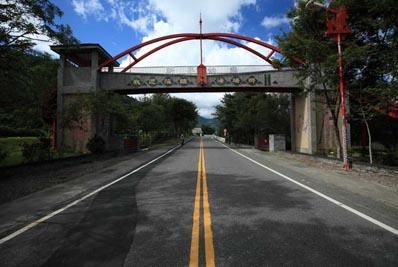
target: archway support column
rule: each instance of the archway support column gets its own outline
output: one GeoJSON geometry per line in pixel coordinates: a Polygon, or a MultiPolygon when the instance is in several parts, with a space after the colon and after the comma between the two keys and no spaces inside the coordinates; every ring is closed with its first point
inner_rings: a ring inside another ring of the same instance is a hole
{"type": "Polygon", "coordinates": [[[292,96],[292,109],[291,120],[293,121],[291,126],[292,132],[292,151],[309,154],[315,154],[317,151],[317,120],[315,96],[315,92],[308,92],[305,94],[292,96]]]}
{"type": "MultiPolygon", "coordinates": [[[[76,112],[75,108],[86,108],[77,105],[84,95],[101,90],[100,85],[100,73],[98,69],[99,63],[112,57],[98,44],[82,44],[78,46],[52,46],[52,49],[60,55],[57,82],[57,149],[87,152],[86,145],[89,139],[96,134],[100,136],[106,141],[108,151],[114,149],[110,145],[119,146],[111,137],[111,118],[107,115],[98,116],[87,110],[80,110],[80,119],[69,117],[68,122],[65,115],[76,112]]],[[[118,66],[118,64],[109,65],[109,71],[112,72],[114,66],[118,66]]]]}

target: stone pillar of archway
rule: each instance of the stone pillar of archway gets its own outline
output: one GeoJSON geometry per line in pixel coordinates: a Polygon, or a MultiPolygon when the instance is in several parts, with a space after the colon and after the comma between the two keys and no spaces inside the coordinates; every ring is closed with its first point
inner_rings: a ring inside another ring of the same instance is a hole
{"type": "MultiPolygon", "coordinates": [[[[329,90],[329,94],[333,94],[333,91],[319,86],[315,88],[313,90],[305,93],[295,94],[292,95],[292,101],[291,118],[293,119],[291,128],[292,136],[292,150],[298,152],[310,154],[320,153],[319,154],[339,156],[339,137],[341,140],[341,136],[336,136],[336,131],[341,135],[341,121],[340,116],[337,123],[337,130],[333,120],[332,112],[328,106],[324,94],[323,90],[329,90]]],[[[350,135],[348,135],[348,140],[350,140],[350,135]]],[[[309,81],[307,81],[307,85],[309,85],[309,81]]]]}
{"type": "Polygon", "coordinates": [[[308,92],[298,95],[294,95],[294,114],[292,114],[294,118],[294,131],[292,131],[292,137],[294,136],[295,140],[294,145],[292,143],[292,150],[303,153],[311,154],[315,154],[317,151],[317,128],[316,113],[315,92],[308,92]]]}
{"type": "Polygon", "coordinates": [[[289,102],[290,120],[290,135],[291,147],[291,151],[295,152],[296,150],[296,143],[295,118],[295,100],[296,96],[295,93],[291,93],[289,97],[289,102]]]}
{"type": "MultiPolygon", "coordinates": [[[[52,50],[56,52],[60,55],[57,83],[57,147],[61,149],[65,149],[82,152],[87,152],[86,145],[88,140],[97,133],[107,141],[108,141],[110,133],[110,118],[100,118],[94,115],[84,107],[82,96],[100,90],[99,85],[99,73],[98,69],[99,63],[107,60],[112,57],[98,44],[82,44],[74,46],[51,46],[52,50]]],[[[112,71],[114,66],[118,66],[117,62],[108,69],[112,71]]]]}
{"type": "MultiPolygon", "coordinates": [[[[292,103],[293,111],[291,115],[293,119],[294,126],[292,126],[292,140],[294,137],[294,142],[292,142],[292,150],[297,152],[311,154],[315,154],[317,151],[317,139],[319,124],[317,119],[318,115],[318,108],[316,101],[316,89],[302,92],[298,94],[293,95],[292,103]]],[[[311,81],[309,77],[305,84],[306,88],[310,88],[311,81]]]]}

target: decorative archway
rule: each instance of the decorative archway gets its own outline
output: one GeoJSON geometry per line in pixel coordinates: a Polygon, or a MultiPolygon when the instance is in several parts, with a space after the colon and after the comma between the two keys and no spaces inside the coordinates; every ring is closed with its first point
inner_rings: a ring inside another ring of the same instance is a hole
{"type": "MultiPolygon", "coordinates": [[[[147,57],[164,48],[178,43],[195,40],[213,40],[231,44],[246,50],[262,59],[266,62],[275,67],[271,59],[275,52],[283,55],[283,52],[277,47],[260,40],[251,37],[230,33],[182,33],[176,34],[168,35],[150,40],[132,47],[120,53],[114,57],[100,64],[99,69],[110,66],[119,59],[127,55],[131,56],[135,60],[121,71],[125,72],[147,57]],[[138,57],[134,56],[134,52],[146,46],[167,40],[171,40],[167,42],[157,46],[146,53],[138,57]],[[248,46],[237,41],[240,40],[259,45],[270,50],[269,54],[264,55],[260,52],[248,46]]],[[[295,58],[293,60],[299,64],[303,64],[303,61],[295,58]]]]}

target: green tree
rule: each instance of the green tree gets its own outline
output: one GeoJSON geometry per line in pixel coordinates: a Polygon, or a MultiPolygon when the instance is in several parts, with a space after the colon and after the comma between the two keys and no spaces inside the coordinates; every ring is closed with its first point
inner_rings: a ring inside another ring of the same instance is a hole
{"type": "Polygon", "coordinates": [[[65,105],[63,115],[63,127],[68,128],[84,127],[85,118],[90,117],[96,118],[97,125],[105,125],[108,121],[112,126],[112,134],[134,135],[139,136],[141,144],[145,145],[149,145],[153,142],[163,140],[172,136],[176,137],[176,133],[186,133],[190,131],[196,123],[197,112],[196,107],[193,103],[183,99],[172,97],[166,94],[156,95],[149,97],[145,97],[137,100],[128,96],[124,96],[104,90],[95,92],[77,97],[65,105]]]}
{"type": "Polygon", "coordinates": [[[164,128],[164,123],[165,117],[164,108],[160,105],[155,104],[151,103],[147,103],[149,104],[145,104],[141,110],[139,117],[139,123],[145,133],[148,133],[154,131],[159,131],[164,128]]]}
{"type": "MultiPolygon", "coordinates": [[[[50,96],[54,96],[54,92],[56,85],[57,61],[51,58],[48,54],[43,54],[35,52],[24,53],[19,51],[11,55],[13,59],[0,66],[0,84],[2,84],[2,90],[0,90],[0,124],[18,128],[28,127],[29,128],[44,128],[50,115],[48,110],[44,113],[44,109],[49,109],[44,105],[48,105],[55,99],[50,96]]],[[[51,111],[56,111],[53,106],[51,111]]]]}
{"type": "Polygon", "coordinates": [[[73,37],[71,29],[68,25],[58,24],[55,22],[56,18],[61,17],[64,13],[55,5],[47,0],[3,0],[0,4],[0,55],[4,55],[4,53],[11,49],[15,49],[23,51],[32,47],[35,41],[48,37],[53,40],[61,44],[75,43],[78,41],[73,37]]]}
{"type": "Polygon", "coordinates": [[[208,125],[205,125],[205,124],[201,126],[203,134],[210,135],[214,134],[215,133],[215,129],[208,125]]]}
{"type": "Polygon", "coordinates": [[[193,129],[196,124],[197,116],[197,110],[195,105],[191,102],[184,99],[176,98],[171,98],[170,113],[171,119],[174,129],[174,133],[188,133],[192,129],[193,129]]]}
{"type": "Polygon", "coordinates": [[[66,105],[65,104],[63,115],[63,127],[68,128],[79,127],[85,117],[93,116],[97,119],[97,123],[101,123],[108,120],[114,122],[114,126],[113,129],[114,133],[124,133],[128,134],[136,132],[138,126],[137,119],[138,115],[135,112],[142,112],[139,108],[136,100],[127,96],[124,96],[107,91],[98,91],[85,95],[81,95],[66,105]]]}
{"type": "Polygon", "coordinates": [[[47,54],[39,53],[31,50],[35,42],[42,39],[49,40],[61,44],[78,43],[73,36],[69,26],[56,23],[56,19],[62,16],[62,11],[48,0],[5,0],[0,2],[0,83],[2,87],[0,91],[0,124],[13,127],[44,128],[54,114],[54,107],[51,103],[53,99],[49,99],[56,88],[57,66],[58,62],[47,54]]]}
{"type": "Polygon", "coordinates": [[[256,134],[267,134],[276,133],[289,135],[290,118],[288,109],[289,103],[287,96],[283,95],[248,93],[235,93],[233,94],[226,94],[222,100],[220,105],[216,106],[216,111],[214,115],[217,117],[220,122],[220,127],[219,132],[222,133],[224,128],[226,128],[230,137],[234,142],[252,144],[256,134]]]}
{"type": "MultiPolygon", "coordinates": [[[[398,20],[397,16],[398,8],[395,0],[383,0],[379,1],[365,0],[333,0],[332,8],[343,4],[347,7],[349,15],[348,22],[353,31],[343,42],[344,73],[346,85],[351,101],[351,118],[356,117],[366,121],[374,117],[374,113],[387,108],[398,101],[398,92],[397,88],[398,82],[398,20]]],[[[286,15],[293,20],[291,24],[292,31],[278,37],[279,45],[287,56],[287,63],[297,70],[300,79],[305,90],[313,90],[321,84],[325,103],[331,111],[336,131],[336,139],[340,141],[337,124],[340,110],[339,85],[337,69],[337,50],[335,41],[326,36],[325,10],[315,7],[305,7],[305,2],[301,1],[286,15]],[[306,64],[299,66],[288,59],[296,57],[305,59],[306,64]],[[304,81],[311,81],[310,87],[304,87],[304,81]]]]}

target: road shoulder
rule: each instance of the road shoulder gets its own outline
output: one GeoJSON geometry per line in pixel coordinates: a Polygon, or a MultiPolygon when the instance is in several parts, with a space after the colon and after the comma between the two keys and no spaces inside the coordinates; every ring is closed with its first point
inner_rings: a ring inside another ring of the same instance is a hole
{"type": "Polygon", "coordinates": [[[106,184],[129,172],[161,155],[176,145],[167,145],[143,152],[135,153],[128,156],[121,157],[119,162],[114,160],[106,167],[94,169],[89,168],[90,170],[84,173],[74,173],[76,176],[63,183],[55,185],[28,195],[0,205],[0,236],[5,236],[25,225],[57,209],[106,184]]]}
{"type": "Polygon", "coordinates": [[[395,188],[375,183],[365,179],[360,179],[354,172],[344,172],[339,169],[326,169],[319,165],[315,165],[295,159],[283,156],[282,154],[265,152],[250,148],[233,148],[246,156],[279,172],[285,175],[324,194],[337,200],[393,227],[398,229],[398,195],[395,188]]]}

